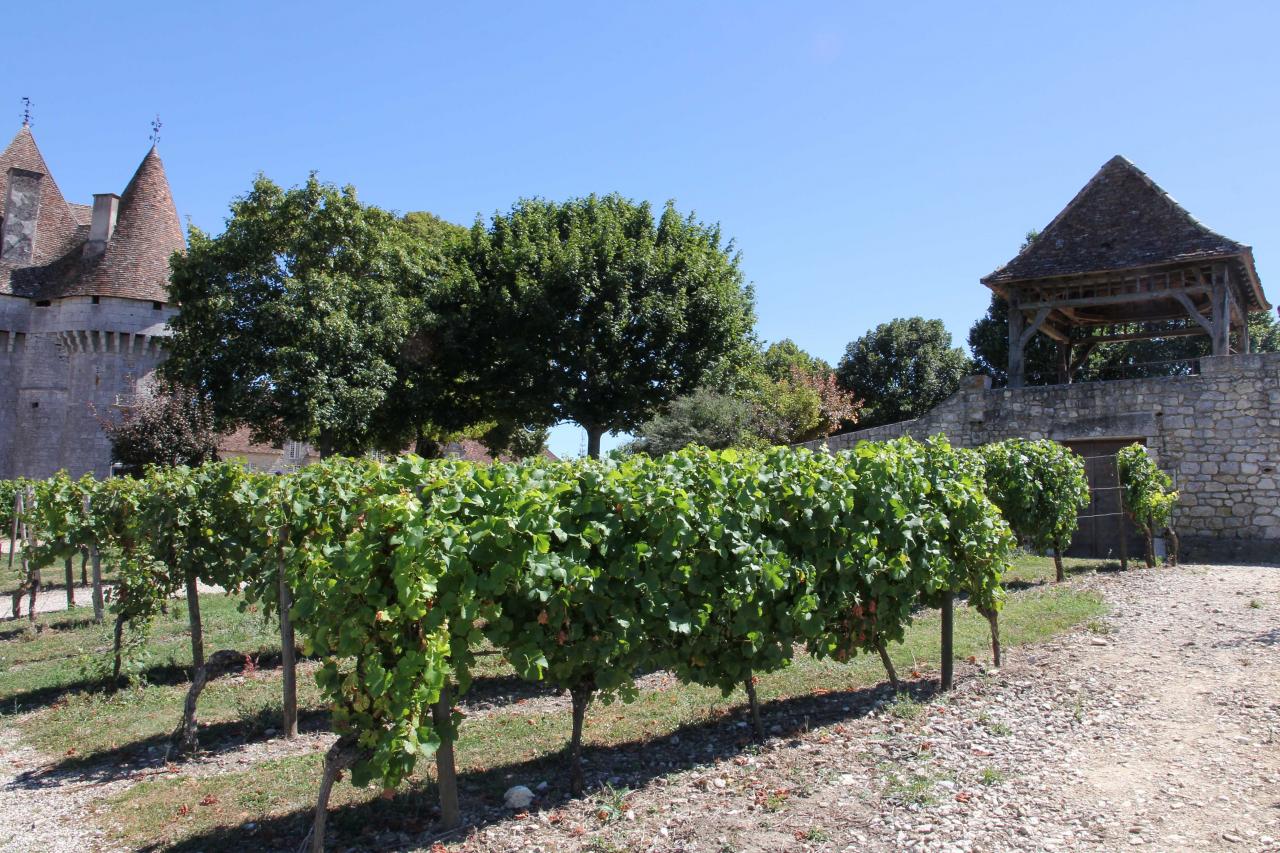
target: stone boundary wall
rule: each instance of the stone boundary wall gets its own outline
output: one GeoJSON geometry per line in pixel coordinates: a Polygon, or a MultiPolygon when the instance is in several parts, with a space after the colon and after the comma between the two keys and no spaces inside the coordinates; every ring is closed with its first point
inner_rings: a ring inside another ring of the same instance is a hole
{"type": "Polygon", "coordinates": [[[1011,437],[1065,441],[1088,439],[1142,439],[1182,494],[1174,520],[1182,542],[1184,560],[1280,562],[1280,353],[1202,357],[1200,375],[998,389],[974,381],[919,419],[841,434],[805,445],[847,449],[862,440],[883,440],[907,435],[920,439],[943,432],[957,446],[971,447],[1011,437]]]}

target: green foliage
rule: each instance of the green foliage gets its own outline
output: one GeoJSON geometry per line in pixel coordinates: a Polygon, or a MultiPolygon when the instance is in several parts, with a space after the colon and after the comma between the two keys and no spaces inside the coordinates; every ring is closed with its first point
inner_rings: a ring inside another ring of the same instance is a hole
{"type": "Polygon", "coordinates": [[[882,324],[849,344],[836,370],[840,385],[865,404],[858,426],[871,427],[916,418],[933,408],[957,390],[961,379],[973,366],[961,350],[953,347],[951,337],[941,321],[913,317],[882,324]]]}
{"type": "Polygon", "coordinates": [[[331,705],[335,726],[361,748],[352,781],[395,786],[456,732],[456,721],[437,728],[429,711],[448,682],[465,694],[481,640],[498,647],[519,676],[583,693],[631,699],[636,673],[666,667],[683,680],[731,691],[749,677],[788,667],[798,645],[840,660],[902,638],[918,604],[946,592],[965,592],[984,613],[1000,606],[1000,574],[1010,555],[1010,535],[996,508],[984,497],[978,457],[937,440],[924,444],[906,439],[833,454],[776,448],[764,451],[686,449],[669,455],[483,465],[408,456],[387,463],[335,457],[286,476],[266,477],[228,463],[149,469],[141,480],[73,481],[61,475],[38,485],[40,516],[50,554],[84,541],[118,546],[125,556],[117,610],[129,623],[144,627],[160,601],[189,577],[244,591],[246,600],[276,610],[281,571],[295,596],[291,614],[309,653],[319,657],[317,684],[331,705]]]}
{"type": "Polygon", "coordinates": [[[534,199],[521,201],[508,213],[495,215],[487,227],[478,221],[465,244],[457,281],[441,293],[434,310],[451,321],[441,325],[434,352],[440,371],[455,376],[491,418],[519,424],[541,426],[568,420],[586,428],[593,451],[602,433],[635,429],[680,395],[693,391],[715,366],[744,347],[752,322],[752,292],[744,283],[732,245],[724,242],[719,229],[680,215],[670,203],[656,219],[649,205],[613,195],[593,196],[557,203],[534,199]]]}
{"type": "Polygon", "coordinates": [[[421,388],[415,396],[404,393],[404,385],[416,380],[405,355],[423,349],[413,335],[425,319],[413,309],[431,291],[443,268],[439,246],[421,237],[422,229],[380,209],[359,203],[353,188],[323,184],[313,176],[302,186],[285,190],[260,175],[249,193],[234,202],[225,231],[214,238],[192,228],[187,253],[173,257],[170,293],[183,310],[171,321],[174,331],[164,373],[210,402],[219,429],[248,423],[259,440],[301,439],[318,444],[322,452],[360,452],[372,446],[400,450],[416,426],[424,421],[421,388]]]}
{"type": "Polygon", "coordinates": [[[1059,443],[1047,440],[1008,439],[981,447],[987,494],[1000,510],[1018,536],[1028,541],[1034,549],[1043,552],[1051,549],[1066,550],[1076,530],[1078,512],[1089,504],[1089,490],[1083,459],[1059,443]]]}
{"type": "Polygon", "coordinates": [[[189,390],[163,385],[153,395],[145,395],[124,411],[120,420],[103,420],[102,425],[112,445],[112,458],[138,473],[147,464],[172,465],[199,465],[216,457],[216,440],[210,408],[189,390]]]}
{"type": "Polygon", "coordinates": [[[1160,470],[1143,445],[1136,443],[1119,450],[1117,460],[1124,509],[1149,535],[1154,531],[1166,528],[1171,525],[1172,512],[1178,501],[1178,492],[1172,490],[1172,480],[1167,474],[1160,470]]]}

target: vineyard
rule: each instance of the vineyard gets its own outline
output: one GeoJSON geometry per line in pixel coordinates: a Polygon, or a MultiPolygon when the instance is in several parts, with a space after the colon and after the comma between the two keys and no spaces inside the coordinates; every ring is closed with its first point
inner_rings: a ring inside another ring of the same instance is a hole
{"type": "MultiPolygon", "coordinates": [[[[743,689],[755,738],[763,740],[771,724],[756,687],[801,660],[830,674],[861,659],[876,662],[896,687],[900,678],[890,652],[925,624],[938,633],[942,690],[950,686],[956,650],[956,599],[985,624],[993,663],[999,663],[1003,580],[1018,539],[1048,551],[1064,548],[1086,494],[1080,462],[1055,444],[1018,442],[974,452],[937,440],[863,444],[842,454],[687,450],[664,457],[484,465],[407,457],[384,463],[336,458],[286,476],[256,475],[231,462],[150,470],[141,479],[73,480],[64,476],[9,487],[16,511],[7,520],[26,565],[12,601],[37,593],[42,571],[63,562],[70,587],[72,558],[93,556],[97,622],[110,629],[110,651],[93,669],[108,694],[128,683],[134,658],[166,621],[173,596],[185,597],[191,671],[184,706],[163,746],[168,759],[200,754],[200,699],[219,665],[206,654],[202,587],[237,593],[238,608],[278,635],[281,677],[271,730],[287,740],[299,733],[299,694],[326,707],[337,739],[328,750],[321,774],[310,847],[323,850],[329,796],[346,772],[355,786],[374,785],[390,796],[426,762],[433,763],[441,827],[462,824],[468,805],[459,795],[455,763],[464,706],[478,676],[490,682],[497,661],[515,679],[564,691],[572,718],[562,770],[573,795],[585,794],[583,732],[591,704],[632,703],[643,695],[637,682],[660,677],[726,697],[743,689]],[[110,584],[102,584],[99,555],[111,554],[110,584]],[[297,650],[311,681],[299,685],[297,650]]],[[[1136,457],[1127,466],[1145,476],[1132,494],[1170,494],[1136,457]]],[[[1172,497],[1133,505],[1164,507],[1172,497]]]]}

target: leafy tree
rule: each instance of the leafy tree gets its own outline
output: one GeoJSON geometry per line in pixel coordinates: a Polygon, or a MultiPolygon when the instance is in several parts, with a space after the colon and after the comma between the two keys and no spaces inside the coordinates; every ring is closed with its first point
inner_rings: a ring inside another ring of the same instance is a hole
{"type": "Polygon", "coordinates": [[[168,466],[182,465],[197,466],[216,457],[216,440],[211,409],[208,404],[190,391],[177,386],[163,385],[153,394],[143,396],[132,406],[124,410],[120,420],[102,420],[102,427],[111,441],[113,458],[135,472],[149,464],[168,466]]]}
{"type": "Polygon", "coordinates": [[[971,370],[971,363],[961,350],[953,347],[951,337],[941,321],[913,317],[882,324],[849,344],[836,370],[840,384],[856,398],[865,401],[859,427],[871,427],[919,417],[956,391],[963,376],[971,370]]]}
{"type": "Polygon", "coordinates": [[[678,450],[690,444],[699,445],[714,449],[721,449],[743,444],[751,434],[754,419],[751,405],[740,396],[703,388],[679,398],[672,403],[668,411],[655,417],[642,426],[635,441],[630,446],[631,450],[657,456],[678,450]]]}
{"type": "Polygon", "coordinates": [[[613,194],[553,202],[535,199],[520,201],[508,213],[495,215],[487,227],[478,221],[462,251],[467,263],[452,286],[443,292],[436,312],[450,320],[440,328],[436,363],[445,374],[461,376],[461,395],[478,402],[500,422],[532,427],[569,420],[587,429],[589,455],[597,456],[604,433],[634,430],[682,394],[693,392],[721,361],[741,349],[753,323],[753,292],[744,282],[732,244],[724,242],[719,229],[680,215],[670,202],[656,220],[650,206],[613,194]]]}
{"type": "Polygon", "coordinates": [[[389,212],[359,203],[354,188],[321,183],[314,175],[303,186],[285,190],[260,175],[249,193],[233,202],[225,231],[214,238],[192,228],[188,253],[172,258],[171,295],[183,310],[173,321],[172,353],[163,368],[168,377],[190,387],[210,402],[218,429],[248,424],[256,440],[302,439],[316,444],[323,454],[403,447],[404,433],[429,418],[420,396],[390,394],[403,377],[403,351],[411,346],[411,327],[425,323],[410,308],[430,290],[443,264],[418,225],[408,225],[389,212]]]}
{"type": "Polygon", "coordinates": [[[1148,568],[1155,567],[1154,533],[1162,528],[1170,534],[1172,558],[1171,562],[1176,565],[1178,548],[1177,536],[1172,527],[1172,514],[1180,494],[1172,488],[1172,479],[1157,466],[1143,445],[1135,443],[1120,450],[1117,455],[1117,462],[1123,507],[1132,519],[1143,530],[1145,541],[1145,560],[1148,568]]]}

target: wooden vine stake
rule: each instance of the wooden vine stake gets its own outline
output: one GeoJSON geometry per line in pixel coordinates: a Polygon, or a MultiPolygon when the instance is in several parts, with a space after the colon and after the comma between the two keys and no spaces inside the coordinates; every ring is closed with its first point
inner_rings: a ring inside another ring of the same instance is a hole
{"type": "Polygon", "coordinates": [[[941,604],[941,677],[940,690],[946,691],[951,689],[953,681],[954,657],[953,645],[954,635],[954,597],[952,591],[947,591],[943,596],[941,604]]]}
{"type": "Polygon", "coordinates": [[[198,748],[198,742],[196,712],[198,698],[207,683],[207,671],[205,658],[197,576],[194,571],[189,570],[186,574],[186,593],[188,608],[193,664],[193,677],[184,705],[183,719],[175,738],[175,746],[179,754],[193,754],[198,748]]]}
{"type": "Polygon", "coordinates": [[[296,645],[294,628],[290,614],[292,603],[292,593],[288,582],[282,548],[278,553],[278,596],[279,624],[281,645],[283,733],[285,738],[295,738],[298,734],[297,686],[296,677],[296,645]]]}

